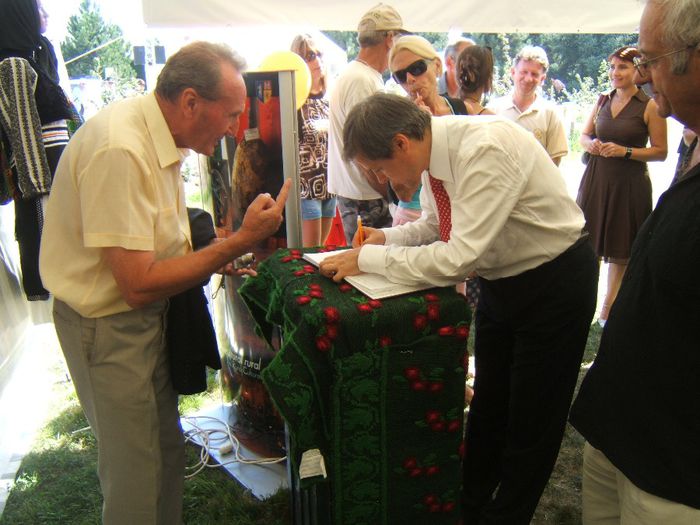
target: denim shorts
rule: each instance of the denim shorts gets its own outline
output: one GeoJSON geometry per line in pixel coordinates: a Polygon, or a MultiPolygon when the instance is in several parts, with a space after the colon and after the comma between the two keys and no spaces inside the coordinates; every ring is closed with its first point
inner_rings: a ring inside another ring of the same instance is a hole
{"type": "Polygon", "coordinates": [[[313,220],[322,218],[333,218],[336,214],[336,197],[334,196],[324,200],[308,199],[301,199],[301,211],[303,220],[313,220]]]}

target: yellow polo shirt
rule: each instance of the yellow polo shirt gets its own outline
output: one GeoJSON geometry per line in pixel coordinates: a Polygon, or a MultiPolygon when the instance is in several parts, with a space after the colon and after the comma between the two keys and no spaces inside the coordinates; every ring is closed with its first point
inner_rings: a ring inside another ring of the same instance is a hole
{"type": "Polygon", "coordinates": [[[40,254],[40,273],[45,287],[56,297],[85,317],[100,317],[130,310],[123,298],[103,256],[103,248],[112,247],[155,252],[157,260],[182,255],[191,250],[190,232],[180,171],[184,151],[177,148],[154,94],[113,103],[85,123],[70,141],[59,163],[46,209],[40,254]]]}

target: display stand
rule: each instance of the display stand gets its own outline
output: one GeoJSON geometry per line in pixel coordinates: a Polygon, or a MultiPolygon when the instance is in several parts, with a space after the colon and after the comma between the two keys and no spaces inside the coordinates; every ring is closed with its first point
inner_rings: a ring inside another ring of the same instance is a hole
{"type": "MultiPolygon", "coordinates": [[[[239,229],[246,211],[252,201],[261,193],[277,195],[286,179],[292,179],[292,187],[286,205],[284,222],[276,233],[252,249],[256,259],[261,262],[278,248],[301,244],[301,226],[299,192],[293,189],[299,187],[298,160],[298,133],[294,77],[294,71],[275,71],[271,72],[251,72],[244,74],[247,93],[246,108],[240,119],[237,137],[227,137],[217,149],[214,156],[201,158],[200,166],[203,207],[213,215],[218,237],[224,237],[239,229]]],[[[277,457],[285,454],[283,421],[270,401],[268,393],[261,381],[260,374],[274,356],[278,342],[271,346],[255,333],[253,319],[238,293],[245,279],[240,276],[227,276],[220,287],[214,281],[214,317],[218,341],[222,356],[225,399],[236,404],[238,419],[229,421],[237,438],[247,447],[262,456],[277,457]]]]}

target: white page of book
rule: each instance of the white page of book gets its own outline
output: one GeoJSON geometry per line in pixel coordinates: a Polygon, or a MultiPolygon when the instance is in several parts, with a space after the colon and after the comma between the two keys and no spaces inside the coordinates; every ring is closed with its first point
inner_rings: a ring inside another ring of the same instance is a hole
{"type": "MultiPolygon", "coordinates": [[[[435,287],[433,285],[426,283],[411,285],[400,284],[389,281],[387,277],[383,275],[371,273],[362,273],[357,275],[345,277],[345,280],[361,292],[372,299],[383,299],[427,289],[435,287]]],[[[304,254],[303,258],[318,267],[325,258],[334,255],[344,252],[348,250],[336,250],[327,252],[309,253],[304,254]]]]}

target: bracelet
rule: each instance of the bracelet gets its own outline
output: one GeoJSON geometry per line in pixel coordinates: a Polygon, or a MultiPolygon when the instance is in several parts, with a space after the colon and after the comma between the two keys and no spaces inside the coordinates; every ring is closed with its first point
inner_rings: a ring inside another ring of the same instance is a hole
{"type": "Polygon", "coordinates": [[[626,159],[630,159],[632,155],[632,149],[631,147],[627,147],[626,150],[624,157],[626,159]]]}

